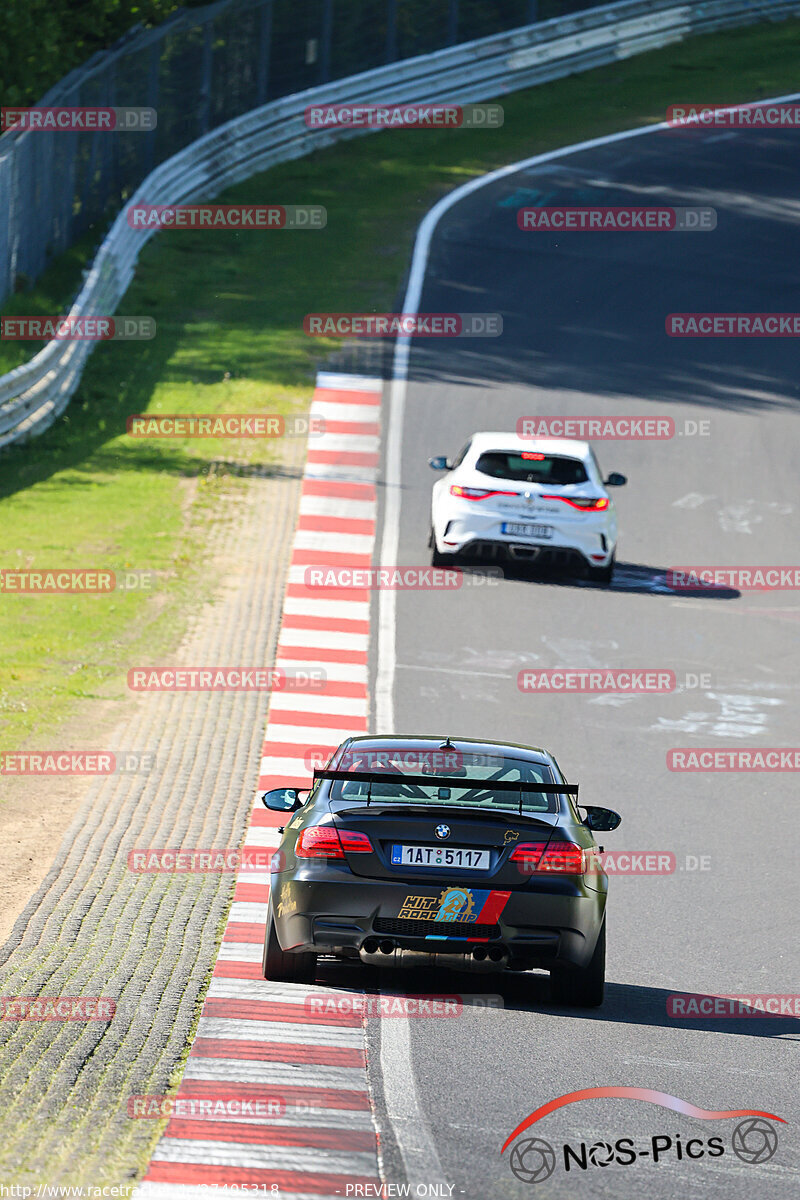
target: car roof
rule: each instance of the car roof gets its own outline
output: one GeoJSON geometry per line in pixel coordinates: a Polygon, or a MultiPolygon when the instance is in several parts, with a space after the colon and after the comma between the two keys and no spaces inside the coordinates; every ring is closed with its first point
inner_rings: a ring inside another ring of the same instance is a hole
{"type": "Polygon", "coordinates": [[[509,451],[523,450],[549,454],[562,454],[585,460],[589,459],[591,450],[588,442],[572,439],[550,438],[525,438],[507,431],[482,431],[474,434],[471,439],[471,452],[482,452],[490,450],[509,451]]]}
{"type": "Polygon", "coordinates": [[[346,745],[367,750],[390,750],[395,747],[407,750],[441,749],[445,740],[450,741],[446,749],[455,749],[466,753],[499,754],[540,764],[552,765],[553,760],[549,752],[543,749],[512,743],[491,742],[467,738],[438,736],[398,735],[385,736],[366,735],[347,739],[346,745]]]}

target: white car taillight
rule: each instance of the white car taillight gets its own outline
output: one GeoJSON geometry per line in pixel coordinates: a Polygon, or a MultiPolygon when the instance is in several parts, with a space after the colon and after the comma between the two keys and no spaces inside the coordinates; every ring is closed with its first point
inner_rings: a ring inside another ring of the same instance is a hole
{"type": "Polygon", "coordinates": [[[451,485],[450,492],[453,496],[471,501],[484,499],[494,496],[518,496],[519,493],[512,491],[501,491],[486,489],[464,487],[460,485],[451,485]]]}
{"type": "Polygon", "coordinates": [[[595,499],[575,497],[567,497],[556,495],[546,494],[541,496],[541,499],[552,500],[557,500],[581,511],[601,511],[609,508],[609,499],[605,497],[595,499]]]}

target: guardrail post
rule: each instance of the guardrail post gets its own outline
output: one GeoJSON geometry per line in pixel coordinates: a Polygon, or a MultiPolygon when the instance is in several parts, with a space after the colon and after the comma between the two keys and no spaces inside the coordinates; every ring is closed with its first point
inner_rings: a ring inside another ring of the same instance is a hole
{"type": "Polygon", "coordinates": [[[12,289],[11,256],[10,236],[11,232],[11,183],[13,159],[8,155],[0,158],[0,304],[2,304],[12,289]]]}
{"type": "MultiPolygon", "coordinates": [[[[119,168],[118,139],[106,137],[101,144],[102,152],[102,171],[99,201],[100,211],[104,210],[113,196],[118,203],[122,187],[118,180],[119,168]]],[[[104,99],[103,103],[110,107],[114,106],[116,102],[116,62],[112,62],[111,67],[104,72],[103,87],[104,99]]]]}
{"type": "Polygon", "coordinates": [[[257,106],[263,105],[267,100],[270,77],[270,70],[272,35],[273,7],[273,0],[265,0],[261,10],[259,51],[257,69],[257,106]]]}
{"type": "Polygon", "coordinates": [[[460,0],[449,0],[448,26],[447,39],[447,45],[455,45],[457,40],[460,0]]]}
{"type": "MultiPolygon", "coordinates": [[[[159,86],[162,42],[154,41],[150,47],[148,68],[147,105],[157,111],[159,100],[159,86]]],[[[146,133],[138,135],[146,138],[145,159],[145,175],[150,174],[154,167],[155,163],[157,145],[156,140],[158,136],[156,128],[146,133]]]]}
{"type": "Polygon", "coordinates": [[[198,118],[198,138],[208,132],[211,91],[211,81],[213,50],[213,20],[207,20],[204,27],[204,38],[202,64],[202,76],[199,95],[198,118]]]}
{"type": "Polygon", "coordinates": [[[397,0],[387,0],[386,21],[387,30],[386,35],[386,47],[385,62],[388,64],[396,61],[398,56],[397,47],[397,25],[398,21],[397,0]]]}
{"type": "Polygon", "coordinates": [[[320,84],[329,82],[331,67],[331,48],[333,28],[333,12],[334,0],[323,0],[320,66],[320,84]]]}

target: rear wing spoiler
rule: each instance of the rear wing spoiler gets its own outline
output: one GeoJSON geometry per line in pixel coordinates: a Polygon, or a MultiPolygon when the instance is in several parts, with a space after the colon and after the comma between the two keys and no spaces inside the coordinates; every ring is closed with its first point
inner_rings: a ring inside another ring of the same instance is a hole
{"type": "Polygon", "coordinates": [[[389,771],[352,771],[317,769],[313,771],[314,780],[325,780],[374,783],[382,783],[395,780],[401,783],[436,787],[475,788],[483,785],[493,790],[514,792],[518,794],[523,792],[564,794],[577,797],[580,785],[558,784],[544,784],[475,778],[455,777],[440,775],[415,775],[389,771]]]}

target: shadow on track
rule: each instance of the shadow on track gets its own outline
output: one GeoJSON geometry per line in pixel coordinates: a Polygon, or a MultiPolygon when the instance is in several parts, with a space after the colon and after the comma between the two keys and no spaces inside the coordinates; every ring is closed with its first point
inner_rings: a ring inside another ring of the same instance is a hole
{"type": "Polygon", "coordinates": [[[636,985],[607,982],[604,1004],[598,1009],[557,1006],[550,999],[549,976],[545,973],[472,974],[450,971],[379,969],[332,960],[319,960],[317,980],[321,990],[328,987],[360,994],[408,995],[452,998],[461,995],[500,997],[503,1007],[495,1010],[500,1018],[504,1010],[607,1023],[702,1031],[730,1035],[774,1038],[792,1035],[790,1040],[800,1040],[800,1018],[784,1015],[764,1015],[752,1008],[740,1017],[699,1016],[673,1017],[667,1016],[667,998],[672,995],[694,996],[699,1002],[709,994],[636,985]]]}
{"type": "Polygon", "coordinates": [[[466,559],[456,567],[447,568],[468,575],[482,575],[499,572],[500,578],[532,584],[646,595],[658,595],[682,598],[717,600],[731,600],[740,598],[742,594],[739,590],[729,587],[670,588],[667,583],[668,568],[627,562],[617,562],[611,585],[594,582],[586,578],[572,575],[553,569],[536,568],[529,564],[505,562],[500,566],[492,564],[489,559],[485,564],[466,559]]]}

